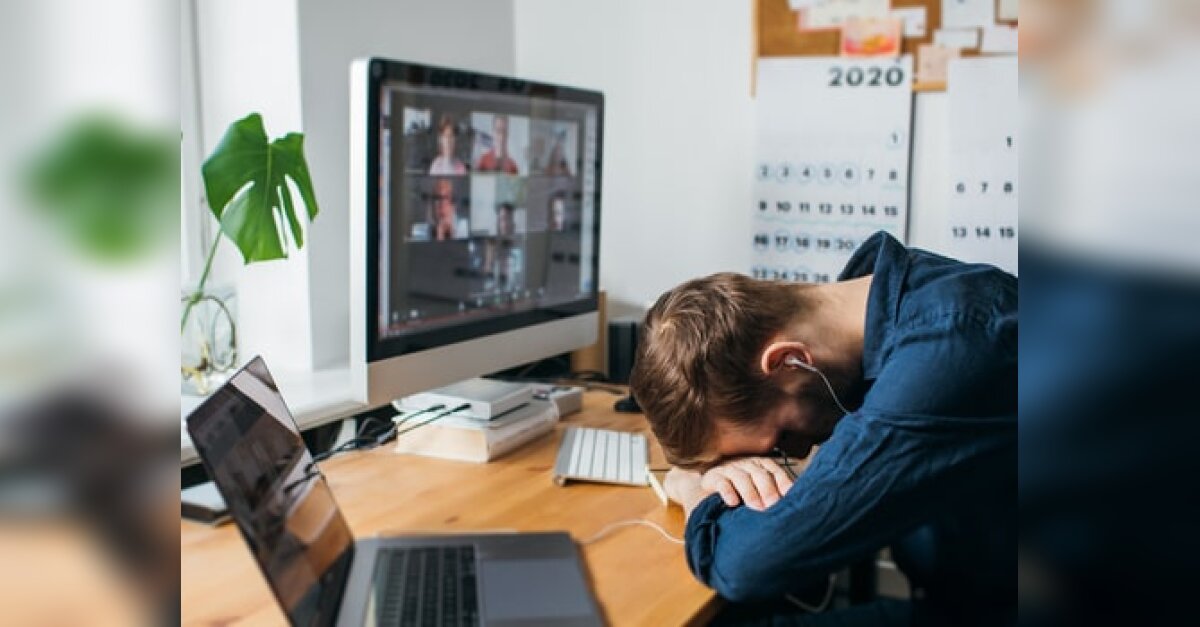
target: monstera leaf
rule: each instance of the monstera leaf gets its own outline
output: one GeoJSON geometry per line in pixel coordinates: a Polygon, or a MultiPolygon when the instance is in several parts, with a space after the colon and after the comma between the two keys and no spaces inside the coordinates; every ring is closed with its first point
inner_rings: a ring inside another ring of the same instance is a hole
{"type": "Polygon", "coordinates": [[[179,152],[171,134],[135,126],[124,120],[101,114],[93,114],[81,118],[69,126],[65,133],[38,154],[25,172],[24,185],[34,201],[32,207],[41,211],[58,233],[84,253],[97,260],[115,262],[137,259],[170,235],[179,195],[179,152]]]}
{"type": "Polygon", "coordinates": [[[303,151],[303,134],[290,133],[269,143],[260,114],[253,113],[231,125],[215,150],[201,167],[208,201],[222,231],[238,246],[246,264],[287,257],[287,234],[289,230],[296,249],[303,248],[303,230],[287,180],[298,190],[310,221],[319,211],[303,151]]]}

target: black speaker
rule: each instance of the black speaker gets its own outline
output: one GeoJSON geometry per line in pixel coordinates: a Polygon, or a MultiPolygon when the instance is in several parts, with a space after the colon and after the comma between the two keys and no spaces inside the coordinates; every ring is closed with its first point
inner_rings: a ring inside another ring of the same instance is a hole
{"type": "Polygon", "coordinates": [[[636,318],[622,318],[609,321],[608,326],[608,372],[609,380],[614,383],[624,384],[628,383],[637,349],[640,320],[636,318]]]}

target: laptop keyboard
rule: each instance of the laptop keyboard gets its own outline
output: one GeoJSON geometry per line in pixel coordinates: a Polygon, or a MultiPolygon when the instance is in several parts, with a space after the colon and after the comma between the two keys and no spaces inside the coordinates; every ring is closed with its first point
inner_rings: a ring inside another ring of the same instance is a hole
{"type": "Polygon", "coordinates": [[[377,568],[376,586],[381,586],[376,596],[380,600],[375,607],[375,625],[422,626],[426,625],[473,626],[479,623],[474,547],[470,546],[452,547],[419,547],[387,549],[380,551],[377,568]]]}

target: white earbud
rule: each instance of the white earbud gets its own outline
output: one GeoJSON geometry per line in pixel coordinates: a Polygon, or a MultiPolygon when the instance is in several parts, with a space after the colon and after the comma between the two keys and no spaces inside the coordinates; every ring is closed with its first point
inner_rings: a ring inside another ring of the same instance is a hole
{"type": "Polygon", "coordinates": [[[811,372],[816,372],[816,368],[795,356],[788,356],[785,360],[785,364],[802,368],[811,372]]]}
{"type": "Polygon", "coordinates": [[[785,365],[795,366],[811,372],[817,375],[821,378],[828,390],[834,402],[845,415],[850,413],[841,402],[828,379],[820,370],[813,365],[808,363],[793,355],[790,355],[783,360],[785,365]]]}

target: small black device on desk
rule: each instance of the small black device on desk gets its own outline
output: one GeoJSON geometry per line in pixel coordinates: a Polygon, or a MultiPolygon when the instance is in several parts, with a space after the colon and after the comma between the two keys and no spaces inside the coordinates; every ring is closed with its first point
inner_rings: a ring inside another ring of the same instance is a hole
{"type": "Polygon", "coordinates": [[[634,397],[630,394],[618,400],[614,403],[614,410],[618,412],[629,413],[641,413],[642,410],[634,397]]]}

